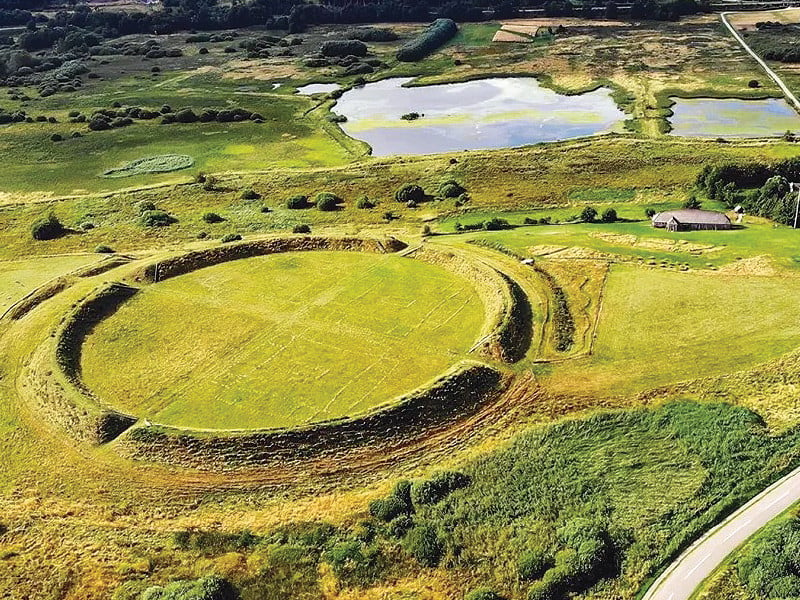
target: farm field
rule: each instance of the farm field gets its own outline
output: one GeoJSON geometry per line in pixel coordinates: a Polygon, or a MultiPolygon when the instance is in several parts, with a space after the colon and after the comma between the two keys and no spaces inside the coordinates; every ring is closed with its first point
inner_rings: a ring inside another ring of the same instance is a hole
{"type": "Polygon", "coordinates": [[[157,284],[126,303],[114,316],[101,323],[87,340],[83,353],[84,382],[109,404],[125,412],[168,425],[220,429],[285,427],[363,413],[429,381],[463,358],[480,336],[484,318],[483,306],[469,282],[432,265],[394,256],[318,252],[286,254],[218,265],[157,284]]]}

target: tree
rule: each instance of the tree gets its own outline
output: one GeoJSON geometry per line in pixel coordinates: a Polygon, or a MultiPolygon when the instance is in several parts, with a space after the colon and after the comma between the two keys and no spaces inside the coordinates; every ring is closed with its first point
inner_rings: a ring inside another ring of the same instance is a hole
{"type": "Polygon", "coordinates": [[[592,207],[586,206],[580,214],[580,221],[587,223],[594,222],[598,214],[596,210],[592,207]]]}
{"type": "Polygon", "coordinates": [[[644,210],[646,216],[651,219],[658,213],[655,209],[649,207],[644,210]]]}
{"type": "Polygon", "coordinates": [[[700,200],[693,194],[685,201],[683,207],[687,209],[700,209],[702,204],[700,200]]]}
{"type": "Polygon", "coordinates": [[[616,210],[612,208],[607,208],[602,214],[601,218],[602,222],[607,223],[612,223],[618,221],[618,216],[616,210]]]}
{"type": "Polygon", "coordinates": [[[616,19],[618,15],[618,9],[617,5],[613,0],[609,0],[605,6],[605,17],[608,19],[616,19]]]}

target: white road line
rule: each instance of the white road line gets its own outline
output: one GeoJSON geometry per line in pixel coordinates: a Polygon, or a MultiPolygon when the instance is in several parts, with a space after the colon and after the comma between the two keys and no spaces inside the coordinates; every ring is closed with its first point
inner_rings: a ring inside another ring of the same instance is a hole
{"type": "Polygon", "coordinates": [[[752,519],[748,519],[744,522],[738,527],[729,533],[723,540],[723,541],[727,541],[737,533],[752,522],[752,519]]]}
{"type": "Polygon", "coordinates": [[[707,559],[711,557],[711,553],[709,552],[700,560],[696,563],[694,567],[687,572],[683,579],[685,580],[689,578],[695,570],[697,570],[707,559]]]}

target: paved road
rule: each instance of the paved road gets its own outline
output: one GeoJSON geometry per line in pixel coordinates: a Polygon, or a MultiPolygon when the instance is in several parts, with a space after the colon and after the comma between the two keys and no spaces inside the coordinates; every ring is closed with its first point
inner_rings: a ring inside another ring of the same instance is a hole
{"type": "Polygon", "coordinates": [[[692,545],[657,579],[641,600],[688,600],[700,585],[722,562],[734,550],[756,532],[800,499],[800,467],[762,492],[716,527],[711,530],[692,545]]]}
{"type": "Polygon", "coordinates": [[[733,14],[730,12],[724,12],[720,15],[723,23],[734,37],[746,51],[750,55],[754,58],[771,79],[775,82],[795,109],[800,112],[800,102],[797,98],[785,84],[781,78],[749,47],[743,38],[732,24],[728,21],[728,15],[733,14]]]}

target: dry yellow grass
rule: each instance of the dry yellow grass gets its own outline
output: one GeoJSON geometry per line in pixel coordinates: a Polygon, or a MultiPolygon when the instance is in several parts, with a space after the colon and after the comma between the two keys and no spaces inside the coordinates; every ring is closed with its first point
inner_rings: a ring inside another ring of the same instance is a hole
{"type": "Polygon", "coordinates": [[[502,43],[531,43],[532,39],[528,37],[500,29],[495,33],[492,39],[493,43],[501,42],[502,43]]]}
{"type": "Polygon", "coordinates": [[[749,29],[754,28],[756,23],[766,21],[771,21],[786,24],[800,23],[800,8],[785,8],[787,9],[731,13],[728,20],[739,29],[749,29]]]}

